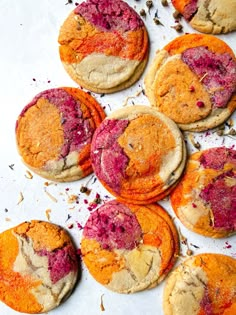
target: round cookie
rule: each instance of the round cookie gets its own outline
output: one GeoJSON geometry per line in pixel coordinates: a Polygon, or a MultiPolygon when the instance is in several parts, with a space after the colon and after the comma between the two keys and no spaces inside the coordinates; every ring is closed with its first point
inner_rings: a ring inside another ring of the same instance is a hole
{"type": "Polygon", "coordinates": [[[220,254],[212,254],[207,253],[194,256],[188,259],[181,264],[174,270],[172,272],[167,280],[164,290],[163,306],[165,315],[199,315],[208,314],[231,315],[236,314],[236,293],[235,289],[236,279],[236,260],[231,257],[220,254]]]}
{"type": "Polygon", "coordinates": [[[30,222],[25,222],[17,226],[5,231],[0,234],[0,300],[16,311],[27,313],[44,313],[56,307],[70,295],[76,283],[78,271],[78,260],[76,254],[76,250],[67,232],[60,227],[51,223],[34,220],[30,222]]]}
{"type": "Polygon", "coordinates": [[[74,81],[80,85],[88,89],[97,93],[112,93],[127,88],[136,82],[143,72],[148,58],[149,44],[147,31],[143,22],[139,15],[126,2],[119,0],[87,0],[78,5],[70,14],[61,27],[58,41],[60,45],[59,49],[60,57],[65,69],[74,81]]]}
{"type": "Polygon", "coordinates": [[[211,35],[201,34],[188,34],[179,37],[173,40],[157,53],[145,77],[145,92],[152,106],[156,107],[160,111],[175,121],[181,129],[192,131],[203,131],[217,126],[224,122],[232,113],[236,107],[236,61],[234,53],[228,45],[218,38],[211,35]]]}
{"type": "Polygon", "coordinates": [[[148,106],[132,106],[123,108],[113,112],[110,116],[106,118],[95,132],[92,140],[91,149],[91,159],[93,168],[96,175],[104,187],[118,199],[125,202],[136,204],[148,204],[164,198],[179,178],[184,168],[186,159],[186,150],[182,135],[175,123],[167,117],[155,109],[148,106]]]}
{"type": "Polygon", "coordinates": [[[236,0],[213,0],[209,1],[201,0],[172,0],[172,3],[176,9],[180,12],[193,28],[199,32],[215,34],[226,33],[236,30],[236,0]]]}
{"type": "Polygon", "coordinates": [[[84,177],[92,172],[90,157],[90,146],[92,137],[95,130],[105,117],[105,113],[95,99],[87,93],[75,88],[62,87],[44,91],[35,96],[31,102],[24,108],[18,118],[16,125],[16,137],[17,147],[23,161],[29,168],[42,177],[55,181],[73,181],[84,177]]]}
{"type": "Polygon", "coordinates": [[[177,256],[179,252],[179,243],[177,231],[170,216],[157,204],[139,206],[128,204],[124,204],[114,200],[104,204],[97,210],[91,214],[84,228],[81,244],[82,257],[84,262],[92,276],[100,283],[109,289],[121,293],[131,293],[153,287],[161,282],[174,265],[177,256]]]}
{"type": "Polygon", "coordinates": [[[202,235],[219,238],[228,236],[236,232],[236,151],[232,149],[224,147],[216,147],[195,153],[190,156],[183,176],[170,195],[171,204],[177,216],[184,225],[191,230],[202,235]]]}

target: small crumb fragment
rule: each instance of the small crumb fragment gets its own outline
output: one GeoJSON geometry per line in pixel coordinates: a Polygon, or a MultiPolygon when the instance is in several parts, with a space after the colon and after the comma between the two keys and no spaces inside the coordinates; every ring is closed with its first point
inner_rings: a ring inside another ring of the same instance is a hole
{"type": "Polygon", "coordinates": [[[22,192],[20,192],[17,204],[18,205],[24,200],[24,196],[23,196],[22,192]]]}
{"type": "Polygon", "coordinates": [[[14,164],[10,164],[9,167],[11,170],[14,170],[14,164]]]}
{"type": "Polygon", "coordinates": [[[160,20],[156,17],[154,17],[153,20],[156,25],[162,25],[163,27],[163,25],[160,20]]]}
{"type": "Polygon", "coordinates": [[[148,0],[147,2],[146,0],[146,5],[148,9],[148,12],[150,12],[150,10],[153,6],[153,1],[152,0],[148,0]]]}
{"type": "Polygon", "coordinates": [[[55,197],[50,194],[46,189],[46,186],[44,190],[45,192],[51,200],[57,203],[58,201],[55,197]]]}
{"type": "Polygon", "coordinates": [[[48,221],[50,221],[50,217],[51,209],[47,209],[45,212],[46,216],[48,221]]]}
{"type": "Polygon", "coordinates": [[[224,134],[224,130],[217,130],[216,133],[218,136],[223,136],[224,134]]]}
{"type": "Polygon", "coordinates": [[[10,222],[12,220],[9,218],[5,218],[6,223],[7,222],[10,222]]]}
{"type": "Polygon", "coordinates": [[[172,26],[170,27],[174,29],[178,32],[182,32],[183,28],[183,26],[179,23],[178,22],[175,26],[172,26]]]}
{"type": "Polygon", "coordinates": [[[103,298],[104,294],[102,294],[101,297],[100,307],[101,311],[105,311],[105,308],[103,302],[103,298]]]}
{"type": "Polygon", "coordinates": [[[80,192],[82,193],[86,193],[88,196],[91,192],[92,191],[85,186],[83,186],[80,188],[80,192]]]}
{"type": "Polygon", "coordinates": [[[26,170],[25,178],[26,177],[28,179],[32,179],[33,177],[33,176],[30,171],[26,170]]]}
{"type": "Polygon", "coordinates": [[[175,10],[173,14],[173,16],[175,19],[179,19],[181,17],[181,13],[177,10],[175,10]]]}
{"type": "Polygon", "coordinates": [[[199,249],[199,246],[196,245],[192,243],[190,243],[190,245],[197,249],[199,249]]]}
{"type": "Polygon", "coordinates": [[[67,202],[70,203],[68,204],[74,203],[78,201],[78,195],[70,195],[67,202]]]}
{"type": "Polygon", "coordinates": [[[166,0],[161,0],[162,7],[163,6],[168,6],[168,1],[166,0]]]}
{"type": "Polygon", "coordinates": [[[67,227],[68,229],[72,229],[74,225],[73,224],[74,223],[69,224],[67,227]]]}
{"type": "Polygon", "coordinates": [[[187,135],[189,136],[188,137],[191,143],[196,149],[200,149],[201,147],[200,143],[197,141],[196,143],[194,137],[192,133],[191,133],[187,135]]]}
{"type": "Polygon", "coordinates": [[[192,250],[188,248],[186,252],[187,255],[189,256],[193,255],[193,251],[192,250]]]}
{"type": "Polygon", "coordinates": [[[231,128],[228,133],[228,135],[230,135],[235,136],[236,134],[236,130],[233,128],[231,128]]]}

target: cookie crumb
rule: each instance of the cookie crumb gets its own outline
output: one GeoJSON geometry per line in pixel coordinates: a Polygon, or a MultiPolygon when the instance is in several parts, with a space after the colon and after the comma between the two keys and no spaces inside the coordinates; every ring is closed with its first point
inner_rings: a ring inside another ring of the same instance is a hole
{"type": "Polygon", "coordinates": [[[105,311],[105,308],[103,302],[103,298],[104,294],[102,294],[101,297],[100,307],[101,311],[105,311]]]}
{"type": "Polygon", "coordinates": [[[23,196],[22,192],[20,192],[17,204],[18,205],[24,200],[24,196],[23,196]]]}

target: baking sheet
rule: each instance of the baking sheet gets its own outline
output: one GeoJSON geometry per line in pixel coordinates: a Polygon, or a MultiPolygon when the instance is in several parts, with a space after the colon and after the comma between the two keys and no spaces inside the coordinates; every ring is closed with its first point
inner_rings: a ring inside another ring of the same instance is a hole
{"type": "MultiPolygon", "coordinates": [[[[26,0],[0,0],[0,7],[1,16],[0,23],[1,52],[0,65],[1,106],[2,110],[0,117],[0,144],[1,148],[0,179],[0,197],[1,202],[0,213],[0,232],[24,221],[34,219],[47,220],[65,227],[73,237],[78,249],[80,245],[81,229],[89,215],[89,203],[96,199],[96,194],[100,195],[103,202],[111,197],[102,187],[93,175],[89,176],[82,180],[71,183],[52,183],[32,173],[33,179],[29,175],[27,169],[22,163],[16,149],[14,129],[17,117],[25,105],[38,93],[46,89],[63,86],[77,86],[66,73],[59,59],[57,38],[60,25],[75,6],[75,1],[69,3],[65,0],[42,0],[38,1],[26,0]],[[80,187],[87,184],[91,191],[90,195],[80,193],[80,187]]],[[[71,297],[62,305],[49,313],[53,315],[73,315],[77,314],[88,315],[108,314],[117,315],[129,314],[142,315],[163,314],[162,305],[162,298],[164,283],[153,289],[129,295],[124,295],[113,293],[96,282],[88,273],[83,264],[81,277],[71,297]]],[[[174,10],[171,4],[167,7],[163,7],[159,1],[153,1],[153,7],[148,14],[145,1],[137,1],[131,0],[127,2],[139,12],[144,8],[147,14],[144,20],[148,30],[150,39],[150,56],[148,66],[152,60],[156,50],[160,49],[171,40],[182,34],[171,27],[176,24],[172,14],[174,10]],[[156,25],[153,20],[156,15],[163,25],[156,25]]],[[[236,241],[235,237],[214,240],[200,236],[189,231],[183,226],[175,216],[167,200],[159,203],[174,217],[177,227],[186,238],[189,248],[196,254],[203,252],[213,252],[226,254],[236,258],[236,241]]],[[[148,99],[142,94],[143,84],[143,75],[138,82],[127,90],[109,95],[92,94],[105,109],[107,114],[114,110],[126,105],[141,104],[148,105],[148,99]]],[[[227,136],[223,137],[218,136],[215,129],[204,133],[193,134],[195,141],[200,143],[202,149],[223,145],[230,147],[235,143],[235,138],[227,136]]],[[[226,35],[217,36],[224,40],[236,51],[236,32],[226,35]]],[[[17,312],[0,302],[0,314],[13,315],[17,312]]],[[[189,152],[193,152],[197,150],[189,140],[189,134],[185,133],[189,152]]],[[[191,33],[196,32],[182,20],[183,31],[191,33]]],[[[182,256],[178,262],[186,257],[187,245],[181,244],[182,256]]],[[[235,122],[235,113],[232,118],[235,122]]]]}

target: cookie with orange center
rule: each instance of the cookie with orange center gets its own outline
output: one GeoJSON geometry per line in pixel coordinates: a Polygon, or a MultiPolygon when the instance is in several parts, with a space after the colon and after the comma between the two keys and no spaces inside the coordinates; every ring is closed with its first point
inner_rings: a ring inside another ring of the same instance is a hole
{"type": "Polygon", "coordinates": [[[190,156],[187,163],[186,169],[183,176],[171,194],[171,204],[177,216],[184,225],[191,230],[202,235],[219,238],[228,236],[236,233],[236,151],[232,149],[224,147],[217,147],[195,153],[190,156]]]}
{"type": "Polygon", "coordinates": [[[181,264],[174,270],[172,272],[167,280],[164,290],[163,304],[164,314],[167,315],[209,315],[213,314],[226,315],[231,315],[236,314],[236,293],[235,289],[236,279],[236,261],[234,258],[220,254],[208,253],[204,253],[192,257],[188,259],[181,264]]]}
{"type": "Polygon", "coordinates": [[[159,111],[165,114],[175,121],[182,130],[201,131],[216,127],[222,123],[232,114],[236,107],[236,61],[234,53],[228,45],[218,38],[211,35],[195,34],[188,34],[179,37],[173,40],[157,53],[149,69],[145,78],[145,88],[146,94],[152,106],[156,107],[159,111]]]}
{"type": "Polygon", "coordinates": [[[103,186],[118,199],[125,202],[137,204],[148,204],[164,198],[179,178],[184,168],[186,159],[186,148],[180,131],[174,122],[164,115],[155,109],[148,106],[137,106],[139,105],[120,109],[114,112],[104,120],[94,134],[91,146],[91,160],[94,171],[103,186]]]}
{"type": "Polygon", "coordinates": [[[236,30],[236,18],[235,20],[236,12],[236,0],[224,0],[226,1],[218,0],[205,1],[203,0],[172,0],[172,3],[177,10],[182,14],[187,22],[196,30],[200,32],[207,33],[215,34],[226,33],[236,30]]]}
{"type": "Polygon", "coordinates": [[[62,87],[44,91],[35,96],[31,102],[24,108],[18,118],[16,125],[16,137],[17,147],[23,161],[29,168],[42,177],[55,181],[73,181],[84,177],[92,172],[90,157],[90,146],[92,137],[95,130],[105,117],[104,111],[93,97],[87,93],[75,88],[62,87]]]}
{"type": "Polygon", "coordinates": [[[119,0],[87,0],[78,5],[70,14],[61,27],[58,41],[60,45],[59,49],[60,57],[65,69],[74,81],[86,88],[97,93],[110,93],[124,89],[135,83],[143,73],[148,57],[149,44],[147,31],[143,22],[139,15],[126,2],[119,0]]]}
{"type": "Polygon", "coordinates": [[[115,200],[106,203],[97,210],[91,214],[84,228],[81,244],[81,248],[83,260],[90,273],[97,281],[111,290],[121,293],[132,293],[153,287],[160,283],[172,268],[179,252],[179,245],[178,234],[171,218],[160,206],[156,204],[139,206],[121,203],[115,200]]]}
{"type": "Polygon", "coordinates": [[[70,237],[64,229],[57,225],[51,223],[34,220],[30,222],[25,222],[17,226],[5,231],[0,234],[0,300],[16,311],[27,313],[43,313],[55,308],[70,295],[76,283],[79,267],[75,248],[70,237]]]}

